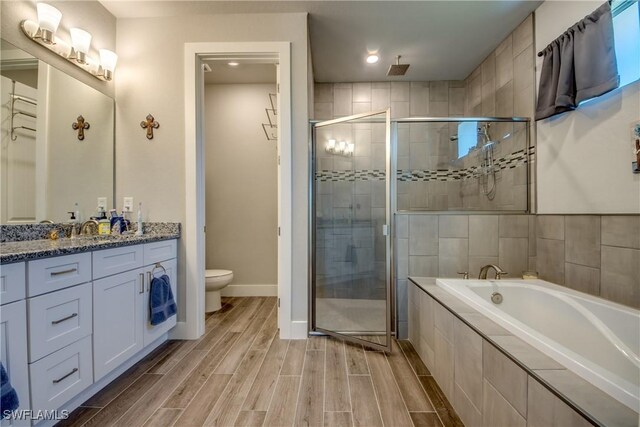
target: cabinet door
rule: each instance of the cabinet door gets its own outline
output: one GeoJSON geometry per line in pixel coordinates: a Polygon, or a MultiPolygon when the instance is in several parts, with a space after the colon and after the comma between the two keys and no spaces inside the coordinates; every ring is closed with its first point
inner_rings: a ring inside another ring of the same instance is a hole
{"type": "MultiPolygon", "coordinates": [[[[17,393],[20,405],[18,410],[30,410],[29,381],[27,359],[27,325],[26,302],[23,300],[5,305],[0,309],[0,359],[7,372],[10,381],[17,393]]],[[[19,420],[1,419],[1,427],[9,426],[30,425],[29,420],[19,420]]]]}
{"type": "MultiPolygon", "coordinates": [[[[160,277],[164,272],[162,268],[152,265],[145,268],[146,283],[144,299],[144,310],[145,314],[144,329],[144,346],[147,346],[157,339],[176,325],[177,318],[177,314],[171,317],[161,324],[154,326],[150,325],[150,310],[149,306],[150,290],[150,283],[153,276],[160,277]]],[[[177,293],[177,262],[175,258],[170,260],[159,263],[165,270],[170,279],[174,299],[178,304],[177,293]]]]}
{"type": "Polygon", "coordinates": [[[0,265],[0,304],[6,304],[26,298],[26,282],[25,265],[24,261],[19,263],[0,265]]]}
{"type": "Polygon", "coordinates": [[[137,269],[94,281],[93,301],[94,311],[94,338],[93,342],[94,368],[94,376],[97,381],[143,348],[143,326],[145,319],[144,309],[145,291],[145,277],[143,269],[137,269]]]}

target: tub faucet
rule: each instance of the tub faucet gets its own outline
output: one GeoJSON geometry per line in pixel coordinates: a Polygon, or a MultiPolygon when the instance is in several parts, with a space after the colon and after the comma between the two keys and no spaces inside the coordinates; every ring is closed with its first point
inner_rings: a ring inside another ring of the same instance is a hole
{"type": "Polygon", "coordinates": [[[499,266],[493,264],[489,264],[484,266],[480,269],[480,272],[478,278],[481,279],[487,279],[487,274],[489,270],[489,269],[493,268],[496,272],[495,277],[496,280],[500,280],[502,275],[507,275],[508,273],[502,270],[499,266]]]}

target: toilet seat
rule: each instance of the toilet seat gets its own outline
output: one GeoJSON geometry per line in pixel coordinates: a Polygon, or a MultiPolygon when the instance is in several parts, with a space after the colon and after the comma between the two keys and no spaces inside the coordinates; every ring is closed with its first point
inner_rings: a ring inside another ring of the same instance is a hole
{"type": "Polygon", "coordinates": [[[219,278],[233,274],[233,272],[229,270],[211,269],[207,269],[205,272],[205,277],[208,278],[219,278]]]}

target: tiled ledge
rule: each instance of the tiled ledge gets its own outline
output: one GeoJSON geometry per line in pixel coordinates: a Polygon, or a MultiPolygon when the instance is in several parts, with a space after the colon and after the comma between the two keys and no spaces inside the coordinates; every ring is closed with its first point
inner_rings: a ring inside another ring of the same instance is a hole
{"type": "MultiPolygon", "coordinates": [[[[138,236],[133,234],[113,236],[94,236],[80,237],[76,239],[62,238],[55,240],[46,239],[9,241],[0,243],[0,264],[4,264],[77,253],[132,245],[180,238],[181,228],[179,223],[145,223],[145,234],[138,236]]],[[[56,226],[48,223],[49,229],[56,226]]]]}
{"type": "MultiPolygon", "coordinates": [[[[481,337],[487,343],[524,370],[529,378],[528,393],[535,393],[537,398],[543,399],[542,391],[546,389],[583,417],[583,423],[574,420],[578,425],[589,424],[604,426],[638,426],[639,414],[630,409],[596,387],[503,328],[456,297],[437,286],[435,278],[411,277],[409,281],[426,294],[481,337]]],[[[419,318],[421,323],[425,314],[419,312],[419,317],[409,316],[410,332],[412,327],[411,322],[415,322],[419,318]]],[[[408,303],[416,305],[415,300],[408,303]]],[[[546,408],[551,413],[553,409],[546,408]]]]}

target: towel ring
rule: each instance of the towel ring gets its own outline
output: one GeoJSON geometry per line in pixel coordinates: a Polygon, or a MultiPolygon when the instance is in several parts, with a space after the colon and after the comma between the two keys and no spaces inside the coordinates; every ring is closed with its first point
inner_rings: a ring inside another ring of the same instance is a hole
{"type": "Polygon", "coordinates": [[[156,263],[154,267],[151,272],[153,276],[155,274],[155,270],[158,269],[163,269],[161,270],[165,273],[163,274],[167,274],[165,267],[160,264],[162,263],[156,263]]]}

